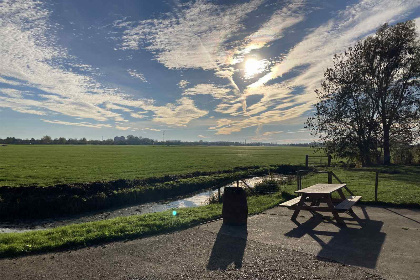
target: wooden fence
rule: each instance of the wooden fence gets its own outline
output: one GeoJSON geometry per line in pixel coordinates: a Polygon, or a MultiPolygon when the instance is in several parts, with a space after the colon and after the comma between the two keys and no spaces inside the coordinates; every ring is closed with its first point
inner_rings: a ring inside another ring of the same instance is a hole
{"type": "Polygon", "coordinates": [[[323,156],[314,156],[306,155],[305,161],[305,165],[307,169],[310,166],[325,166],[325,165],[329,167],[331,166],[331,155],[323,156]]]}

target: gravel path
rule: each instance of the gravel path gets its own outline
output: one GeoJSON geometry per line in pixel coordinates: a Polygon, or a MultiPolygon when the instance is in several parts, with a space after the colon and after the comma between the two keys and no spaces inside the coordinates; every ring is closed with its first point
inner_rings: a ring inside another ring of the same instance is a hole
{"type": "Polygon", "coordinates": [[[217,234],[210,229],[212,223],[174,233],[124,242],[116,242],[105,245],[71,251],[0,260],[0,278],[4,280],[11,279],[139,279],[383,279],[368,270],[356,267],[319,259],[313,255],[273,245],[247,239],[247,230],[243,228],[222,226],[217,234]]]}
{"type": "Polygon", "coordinates": [[[347,225],[339,227],[329,219],[313,218],[307,211],[299,215],[297,224],[290,221],[291,211],[285,208],[277,207],[249,218],[247,227],[223,226],[220,220],[174,233],[74,250],[9,259],[0,259],[0,280],[15,279],[154,279],[341,279],[419,279],[420,263],[420,209],[411,209],[361,206],[353,209],[361,219],[357,221],[344,216],[347,225]]]}

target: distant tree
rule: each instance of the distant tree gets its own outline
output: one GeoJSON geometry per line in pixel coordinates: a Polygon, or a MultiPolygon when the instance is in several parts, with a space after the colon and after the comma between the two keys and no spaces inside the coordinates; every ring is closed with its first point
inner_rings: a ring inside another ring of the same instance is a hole
{"type": "Polygon", "coordinates": [[[114,140],[112,139],[107,139],[103,141],[103,144],[106,145],[113,145],[114,144],[114,140]]]}
{"type": "Polygon", "coordinates": [[[84,137],[79,140],[79,144],[87,144],[88,142],[86,138],[84,137]]]}
{"type": "Polygon", "coordinates": [[[379,28],[375,34],[358,43],[343,54],[334,56],[334,66],[326,70],[321,88],[316,91],[319,101],[315,106],[316,110],[314,117],[309,118],[306,124],[311,129],[313,134],[318,135],[328,152],[341,156],[359,159],[363,165],[369,165],[374,157],[378,157],[378,148],[383,148],[384,156],[384,164],[390,164],[390,149],[392,142],[402,138],[411,143],[418,139],[419,108],[420,46],[413,20],[391,26],[385,24],[379,28]]]}
{"type": "Polygon", "coordinates": [[[125,136],[119,136],[121,137],[116,136],[115,138],[114,136],[114,143],[117,144],[125,144],[126,140],[125,136]]]}
{"type": "Polygon", "coordinates": [[[57,140],[58,144],[66,144],[67,142],[66,138],[62,137],[58,138],[58,142],[57,140]]]}
{"type": "Polygon", "coordinates": [[[52,138],[50,136],[46,135],[47,136],[43,136],[41,139],[41,143],[44,144],[51,144],[52,142],[52,138]]]}

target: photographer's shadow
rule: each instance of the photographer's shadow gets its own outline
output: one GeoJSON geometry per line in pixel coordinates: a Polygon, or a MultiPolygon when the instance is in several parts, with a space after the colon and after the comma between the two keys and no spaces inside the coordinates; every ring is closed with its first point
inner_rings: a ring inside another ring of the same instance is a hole
{"type": "Polygon", "coordinates": [[[247,226],[232,226],[223,224],[218,232],[216,240],[212,249],[211,255],[209,261],[207,265],[207,269],[212,270],[226,270],[229,266],[233,264],[235,268],[241,268],[245,249],[247,240],[247,226]]]}

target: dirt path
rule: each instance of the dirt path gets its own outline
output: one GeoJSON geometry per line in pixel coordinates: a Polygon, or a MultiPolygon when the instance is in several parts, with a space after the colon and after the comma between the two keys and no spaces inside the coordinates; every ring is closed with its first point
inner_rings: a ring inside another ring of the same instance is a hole
{"type": "Polygon", "coordinates": [[[283,208],[274,208],[265,213],[251,217],[247,228],[222,226],[221,220],[175,233],[81,249],[77,250],[0,260],[0,279],[215,279],[382,279],[416,279],[420,266],[420,251],[419,211],[400,209],[390,209],[367,207],[356,209],[356,213],[363,219],[360,224],[347,220],[348,228],[339,228],[328,220],[309,219],[310,215],[305,213],[297,219],[305,223],[299,226],[290,221],[291,212],[283,208]]]}

